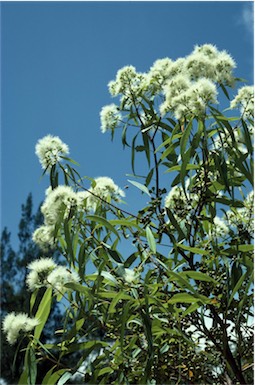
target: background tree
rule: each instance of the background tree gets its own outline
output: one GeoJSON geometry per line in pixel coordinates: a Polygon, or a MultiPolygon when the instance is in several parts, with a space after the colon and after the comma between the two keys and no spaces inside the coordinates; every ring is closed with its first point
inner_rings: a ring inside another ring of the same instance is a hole
{"type": "MultiPolygon", "coordinates": [[[[32,235],[36,228],[43,223],[43,216],[39,207],[37,211],[33,214],[33,205],[32,194],[29,194],[25,203],[21,208],[21,218],[19,224],[18,240],[19,240],[18,250],[14,251],[11,242],[11,234],[6,227],[2,232],[1,239],[1,277],[2,281],[1,290],[1,319],[8,313],[14,310],[18,312],[29,312],[30,304],[30,299],[27,290],[26,280],[27,270],[27,265],[34,260],[44,256],[51,256],[58,261],[60,261],[60,254],[56,251],[50,250],[46,252],[41,250],[32,240],[32,235]]],[[[19,377],[23,366],[22,357],[18,354],[15,358],[16,349],[8,344],[1,329],[1,377],[5,378],[10,383],[15,383],[19,377]]],[[[56,304],[43,333],[43,340],[52,339],[52,328],[56,329],[61,320],[62,315],[58,304],[56,304]]]]}

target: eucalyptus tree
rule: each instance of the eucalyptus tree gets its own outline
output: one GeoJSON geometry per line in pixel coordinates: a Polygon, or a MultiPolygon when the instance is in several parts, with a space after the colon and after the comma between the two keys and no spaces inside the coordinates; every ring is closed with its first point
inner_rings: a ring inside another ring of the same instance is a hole
{"type": "Polygon", "coordinates": [[[45,223],[34,232],[33,241],[43,248],[57,247],[66,260],[66,267],[60,266],[51,258],[37,259],[30,264],[27,282],[31,294],[30,311],[25,323],[20,314],[11,313],[5,318],[3,326],[9,342],[14,344],[20,331],[28,341],[25,357],[25,368],[19,383],[35,384],[37,363],[48,358],[54,365],[44,376],[43,384],[62,384],[76,380],[81,383],[116,384],[205,383],[210,384],[247,384],[252,382],[253,242],[253,148],[252,143],[254,96],[253,86],[241,85],[244,81],[234,76],[235,62],[226,51],[219,51],[214,45],[207,44],[194,47],[192,54],[176,60],[165,58],[157,60],[146,73],[140,73],[132,66],[123,67],[108,85],[111,96],[118,101],[103,107],[100,114],[102,133],[110,133],[112,140],[117,137],[130,152],[133,174],[129,184],[148,200],[137,212],[123,208],[124,191],[108,176],[99,178],[81,177],[76,162],[69,158],[69,148],[60,138],[49,135],[39,140],[36,146],[36,153],[50,182],[42,209],[45,223]],[[66,306],[64,326],[55,331],[56,341],[51,344],[41,344],[40,337],[50,312],[53,297],[66,306]],[[121,243],[130,244],[130,254],[124,258],[121,243]],[[78,356],[75,364],[68,364],[68,357],[74,353],[78,356]],[[39,304],[35,301],[42,287],[45,291],[39,304]],[[139,166],[144,174],[136,172],[139,166]]]}

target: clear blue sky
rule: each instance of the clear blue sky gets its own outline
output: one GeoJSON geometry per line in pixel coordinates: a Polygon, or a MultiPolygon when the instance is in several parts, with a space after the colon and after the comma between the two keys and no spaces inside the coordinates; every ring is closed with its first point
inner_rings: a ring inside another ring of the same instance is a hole
{"type": "MultiPolygon", "coordinates": [[[[213,43],[220,49],[226,49],[237,62],[236,76],[244,77],[253,85],[253,39],[252,2],[239,1],[227,2],[1,2],[1,58],[2,72],[1,101],[2,115],[1,138],[2,161],[1,168],[1,190],[2,226],[7,226],[11,231],[13,240],[20,218],[21,204],[25,202],[28,193],[32,192],[36,208],[44,196],[44,191],[48,184],[47,178],[40,183],[41,168],[33,150],[37,140],[47,134],[57,135],[69,145],[72,157],[81,164],[80,173],[91,177],[110,176],[122,187],[126,184],[126,174],[131,172],[130,157],[128,149],[123,152],[121,144],[117,141],[111,142],[109,134],[101,134],[99,115],[102,106],[113,102],[107,90],[107,83],[115,77],[117,70],[125,65],[134,65],[138,71],[147,71],[156,59],[168,56],[173,59],[190,54],[195,44],[213,43]]],[[[138,207],[133,187],[127,191],[128,209],[132,210],[132,206],[138,207]]]]}

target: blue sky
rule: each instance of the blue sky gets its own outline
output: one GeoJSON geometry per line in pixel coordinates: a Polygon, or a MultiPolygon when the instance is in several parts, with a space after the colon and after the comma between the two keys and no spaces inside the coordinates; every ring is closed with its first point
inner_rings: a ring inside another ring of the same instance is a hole
{"type": "MultiPolygon", "coordinates": [[[[109,136],[100,132],[99,112],[102,106],[113,101],[108,93],[107,85],[121,67],[132,64],[140,71],[147,71],[156,59],[168,56],[173,59],[190,54],[195,44],[213,43],[220,49],[226,49],[237,62],[236,76],[244,77],[253,85],[253,37],[252,2],[239,1],[217,2],[1,2],[1,63],[2,69],[1,104],[2,114],[1,137],[1,205],[2,209],[1,222],[10,229],[14,240],[20,218],[21,204],[25,202],[28,193],[32,192],[36,208],[44,197],[44,191],[48,184],[47,178],[40,182],[41,168],[33,150],[38,139],[48,134],[58,135],[70,147],[71,157],[80,163],[79,173],[93,177],[110,175],[121,188],[127,184],[126,173],[131,173],[130,154],[128,150],[123,151],[121,143],[116,140],[112,143],[109,136]]],[[[130,188],[127,193],[128,210],[133,211],[140,206],[134,188],[130,188]]]]}

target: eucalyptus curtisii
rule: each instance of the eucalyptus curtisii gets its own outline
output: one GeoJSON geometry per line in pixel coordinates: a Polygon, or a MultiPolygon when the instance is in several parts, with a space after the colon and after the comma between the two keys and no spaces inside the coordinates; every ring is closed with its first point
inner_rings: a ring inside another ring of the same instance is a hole
{"type": "MultiPolygon", "coordinates": [[[[137,72],[134,66],[127,66],[119,70],[115,79],[109,82],[109,93],[118,100],[101,109],[101,133],[110,132],[112,139],[120,137],[123,145],[131,153],[132,178],[128,183],[147,199],[145,205],[136,212],[124,209],[123,199],[129,200],[122,190],[110,177],[81,177],[77,169],[77,163],[67,156],[69,149],[60,139],[49,135],[38,142],[36,150],[45,173],[49,174],[50,183],[42,209],[44,224],[34,233],[33,240],[44,249],[58,248],[66,260],[66,267],[58,266],[50,259],[37,260],[30,264],[27,282],[31,297],[30,315],[36,322],[22,316],[27,327],[18,325],[28,343],[24,358],[25,364],[20,383],[36,384],[36,367],[43,360],[49,360],[52,365],[43,380],[43,384],[85,383],[96,384],[247,384],[252,382],[253,242],[253,148],[252,144],[254,96],[253,87],[241,84],[244,80],[234,77],[235,62],[229,54],[209,44],[194,47],[192,54],[174,61],[169,58],[158,59],[146,73],[137,72]],[[56,330],[53,341],[46,344],[40,343],[40,336],[51,310],[51,301],[54,296],[66,306],[61,330],[56,330]],[[144,154],[142,170],[147,169],[146,173],[138,177],[136,171],[142,163],[135,158],[144,154]],[[123,257],[121,240],[128,242],[129,257],[123,257]],[[44,294],[39,305],[35,298],[42,289],[44,294]]],[[[10,318],[18,317],[12,314],[3,322],[6,330],[10,318]]]]}

